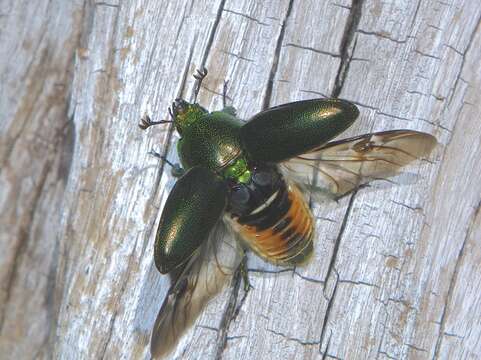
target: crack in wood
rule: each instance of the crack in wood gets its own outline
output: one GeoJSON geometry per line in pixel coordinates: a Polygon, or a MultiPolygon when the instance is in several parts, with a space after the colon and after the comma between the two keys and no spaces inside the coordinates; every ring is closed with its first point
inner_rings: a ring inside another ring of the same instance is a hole
{"type": "Polygon", "coordinates": [[[432,58],[433,59],[437,60],[441,60],[441,57],[436,56],[431,54],[425,53],[422,51],[418,49],[414,49],[414,52],[424,57],[432,58]]]}
{"type": "Polygon", "coordinates": [[[449,100],[447,103],[447,107],[449,107],[456,91],[460,80],[464,81],[461,77],[464,69],[466,56],[470,50],[476,34],[481,28],[481,16],[479,16],[478,19],[477,24],[478,24],[473,31],[470,36],[466,48],[462,54],[462,59],[460,69],[456,77],[456,78],[452,91],[450,95],[448,95],[449,100]]]}
{"type": "MultiPolygon", "coordinates": [[[[185,64],[178,92],[176,97],[181,97],[185,90],[186,85],[190,67],[196,42],[196,37],[191,45],[189,55],[185,64]]],[[[159,171],[154,182],[154,193],[150,198],[155,200],[158,196],[159,192],[164,191],[160,187],[160,183],[165,170],[166,163],[163,161],[161,161],[159,171]]],[[[164,150],[162,154],[166,159],[172,143],[174,141],[172,140],[175,129],[173,125],[168,126],[168,132],[166,137],[164,150]]],[[[149,230],[146,235],[148,235],[147,239],[149,238],[153,231],[156,219],[153,219],[149,230]]]]}
{"type": "Polygon", "coordinates": [[[118,4],[113,4],[105,2],[97,2],[93,4],[96,6],[103,7],[107,7],[119,9],[120,7],[120,5],[118,4]]]}
{"type": "Polygon", "coordinates": [[[414,29],[414,25],[417,19],[417,18],[421,3],[421,0],[419,0],[416,5],[416,9],[415,9],[413,17],[410,24],[409,29],[414,29]]]}
{"type": "Polygon", "coordinates": [[[278,336],[282,337],[287,340],[295,342],[303,346],[310,346],[319,345],[319,341],[310,341],[298,339],[299,338],[290,337],[285,334],[281,332],[276,331],[272,329],[266,328],[266,332],[267,331],[278,336]]]}
{"type": "Polygon", "coordinates": [[[439,356],[443,340],[443,336],[446,332],[446,316],[450,305],[452,300],[454,289],[458,279],[459,272],[465,253],[465,246],[467,242],[470,238],[476,222],[477,218],[481,213],[481,201],[480,201],[474,211],[464,239],[456,259],[454,270],[449,282],[448,291],[445,300],[441,316],[439,327],[438,336],[435,347],[434,352],[432,359],[437,359],[439,356]]]}
{"type": "Polygon", "coordinates": [[[226,347],[227,341],[227,334],[231,323],[234,317],[236,310],[237,300],[239,293],[240,289],[241,279],[242,278],[240,268],[238,268],[232,281],[230,297],[222,317],[220,324],[217,339],[216,344],[217,342],[215,359],[218,360],[222,359],[222,354],[226,347]]]}
{"type": "Polygon", "coordinates": [[[362,15],[363,0],[352,0],[351,8],[346,24],[340,47],[340,55],[341,59],[335,81],[334,87],[331,96],[337,98],[340,94],[344,84],[344,82],[348,72],[351,59],[354,53],[356,45],[356,40],[354,40],[350,56],[349,53],[349,49],[352,43],[362,15]]]}
{"type": "Polygon", "coordinates": [[[286,47],[291,47],[300,49],[305,50],[311,51],[315,53],[329,56],[335,58],[340,58],[341,56],[340,54],[330,53],[332,52],[325,51],[318,49],[313,48],[313,47],[304,46],[297,44],[291,43],[287,43],[283,46],[286,47]]]}
{"type": "Polygon", "coordinates": [[[282,22],[273,57],[271,70],[269,75],[265,93],[264,98],[262,104],[262,110],[266,109],[270,106],[272,95],[274,80],[277,73],[279,62],[280,54],[282,47],[283,40],[285,35],[285,31],[290,15],[292,11],[294,0],[290,0],[287,9],[285,16],[282,22]]]}
{"type": "Polygon", "coordinates": [[[254,22],[260,25],[264,26],[268,26],[269,24],[262,22],[259,20],[253,17],[246,14],[245,14],[228,9],[224,9],[225,12],[231,13],[237,15],[238,15],[254,22]]]}
{"type": "Polygon", "coordinates": [[[361,34],[373,36],[388,40],[394,42],[398,44],[405,44],[407,41],[407,39],[401,40],[392,38],[387,34],[379,32],[367,31],[361,29],[357,29],[356,32],[361,34]]]}
{"type": "Polygon", "coordinates": [[[337,258],[337,254],[339,249],[341,240],[344,232],[347,225],[347,222],[352,210],[355,197],[357,190],[355,190],[352,194],[346,211],[337,237],[334,246],[328,268],[324,281],[326,285],[330,277],[331,273],[334,268],[335,262],[337,258]]]}
{"type": "MultiPolygon", "coordinates": [[[[232,56],[240,60],[244,60],[245,61],[254,63],[255,61],[255,60],[245,57],[242,56],[238,54],[234,53],[230,51],[222,50],[222,51],[224,54],[232,56]]],[[[220,95],[222,95],[221,93],[220,95]]]]}
{"type": "Polygon", "coordinates": [[[323,98],[327,98],[328,97],[327,95],[323,93],[318,91],[310,90],[300,89],[299,92],[310,94],[312,94],[323,97],[323,98]]]}
{"type": "MultiPolygon", "coordinates": [[[[337,279],[336,279],[331,297],[329,298],[325,313],[323,319],[319,343],[319,353],[322,353],[321,349],[323,342],[324,344],[324,339],[325,335],[328,325],[329,318],[332,307],[337,291],[338,283],[337,279]]],[[[332,329],[330,333],[332,337],[332,329]]],[[[326,354],[327,352],[327,348],[325,352],[326,354]]]]}
{"type": "Polygon", "coordinates": [[[343,284],[361,285],[364,286],[373,287],[379,289],[380,289],[380,286],[366,282],[362,281],[358,281],[343,279],[338,279],[338,283],[343,284]]]}
{"type": "Polygon", "coordinates": [[[392,356],[386,352],[384,351],[378,351],[378,355],[379,354],[386,356],[388,359],[397,360],[399,359],[395,357],[393,356],[392,356]]]}
{"type": "Polygon", "coordinates": [[[221,0],[218,9],[215,20],[214,21],[211,32],[210,32],[208,40],[204,54],[201,61],[201,68],[204,68],[206,64],[208,56],[209,56],[214,40],[222,15],[223,12],[225,7],[226,0],[221,0]]]}

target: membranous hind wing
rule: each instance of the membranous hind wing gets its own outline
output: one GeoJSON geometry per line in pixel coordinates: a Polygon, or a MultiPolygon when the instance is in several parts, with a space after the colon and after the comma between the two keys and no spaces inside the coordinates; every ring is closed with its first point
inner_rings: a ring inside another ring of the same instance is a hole
{"type": "Polygon", "coordinates": [[[331,142],[305,154],[293,158],[283,163],[284,166],[296,181],[328,192],[335,197],[341,196],[372,180],[389,178],[397,174],[401,168],[418,159],[428,157],[437,143],[435,137],[426,133],[410,130],[393,130],[362,135],[347,139],[331,142]]]}
{"type": "Polygon", "coordinates": [[[151,354],[154,359],[160,359],[170,354],[179,342],[202,312],[208,302],[221,292],[231,282],[233,275],[240,263],[241,259],[239,250],[236,246],[232,230],[227,228],[221,219],[213,230],[206,242],[201,245],[189,260],[178,276],[174,276],[173,283],[159,312],[153,329],[151,343],[151,354]]]}

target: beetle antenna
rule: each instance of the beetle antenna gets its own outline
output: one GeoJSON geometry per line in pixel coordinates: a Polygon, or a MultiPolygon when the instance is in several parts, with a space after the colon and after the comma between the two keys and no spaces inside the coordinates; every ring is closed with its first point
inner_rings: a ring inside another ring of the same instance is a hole
{"type": "Polygon", "coordinates": [[[196,80],[194,94],[194,104],[197,100],[197,97],[200,90],[203,79],[207,76],[208,72],[206,68],[202,66],[202,70],[197,69],[195,74],[193,76],[196,80]]]}
{"type": "Polygon", "coordinates": [[[140,120],[139,124],[137,125],[143,130],[145,130],[151,126],[161,124],[169,123],[173,123],[174,122],[173,120],[169,120],[153,121],[151,119],[148,115],[144,115],[140,120]]]}

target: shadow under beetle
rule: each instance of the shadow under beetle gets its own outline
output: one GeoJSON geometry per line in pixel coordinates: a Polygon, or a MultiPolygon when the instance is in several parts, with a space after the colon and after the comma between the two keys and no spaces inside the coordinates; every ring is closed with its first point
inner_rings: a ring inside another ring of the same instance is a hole
{"type": "MultiPolygon", "coordinates": [[[[410,130],[396,130],[372,133],[338,141],[328,142],[349,127],[360,114],[355,104],[339,99],[315,99],[294,102],[274,107],[258,113],[245,123],[237,118],[235,108],[225,105],[226,84],[224,84],[223,110],[210,112],[194,101],[189,103],[182,99],[176,99],[169,110],[173,120],[154,122],[144,116],[139,125],[143,130],[153,125],[173,122],[180,137],[177,147],[182,167],[171,164],[180,177],[170,193],[163,210],[156,235],[154,254],[156,266],[160,272],[172,274],[173,284],[161,308],[152,333],[151,352],[155,359],[172,351],[181,336],[192,324],[207,303],[229,283],[241,262],[240,247],[224,241],[225,236],[236,237],[241,244],[268,262],[283,266],[302,265],[313,252],[314,220],[304,194],[321,194],[335,199],[374,179],[383,179],[396,175],[400,168],[419,158],[428,156],[437,143],[433,135],[410,130]]],[[[207,70],[196,73],[195,100],[207,70]]]]}

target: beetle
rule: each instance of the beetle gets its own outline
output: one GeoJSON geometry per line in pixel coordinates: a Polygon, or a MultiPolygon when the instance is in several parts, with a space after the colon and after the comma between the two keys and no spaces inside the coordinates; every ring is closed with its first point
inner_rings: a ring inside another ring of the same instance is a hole
{"type": "Polygon", "coordinates": [[[366,134],[338,141],[330,141],[351,126],[359,115],[359,110],[352,102],[339,99],[315,99],[294,102],[270,108],[255,115],[245,123],[237,117],[235,108],[226,105],[226,82],[224,86],[223,110],[210,112],[197,103],[196,99],[207,69],[195,73],[196,85],[192,104],[181,98],[176,99],[169,110],[172,120],[153,121],[147,116],[141,119],[139,126],[144,129],[156,124],[173,123],[180,136],[177,148],[182,167],[172,164],[164,157],[154,153],[172,166],[179,178],[169,195],[162,213],[155,239],[154,258],[157,269],[163,274],[171,273],[173,284],[160,310],[152,333],[151,352],[154,359],[169,353],[200,313],[208,301],[223,289],[241,263],[239,252],[225,245],[222,239],[226,232],[225,223],[230,229],[230,235],[240,240],[243,248],[247,248],[269,263],[282,266],[303,265],[313,252],[314,220],[305,194],[317,192],[335,199],[352,191],[372,179],[384,179],[395,175],[404,166],[417,159],[428,156],[437,143],[435,137],[426,133],[410,130],[395,130],[366,134]]]}

